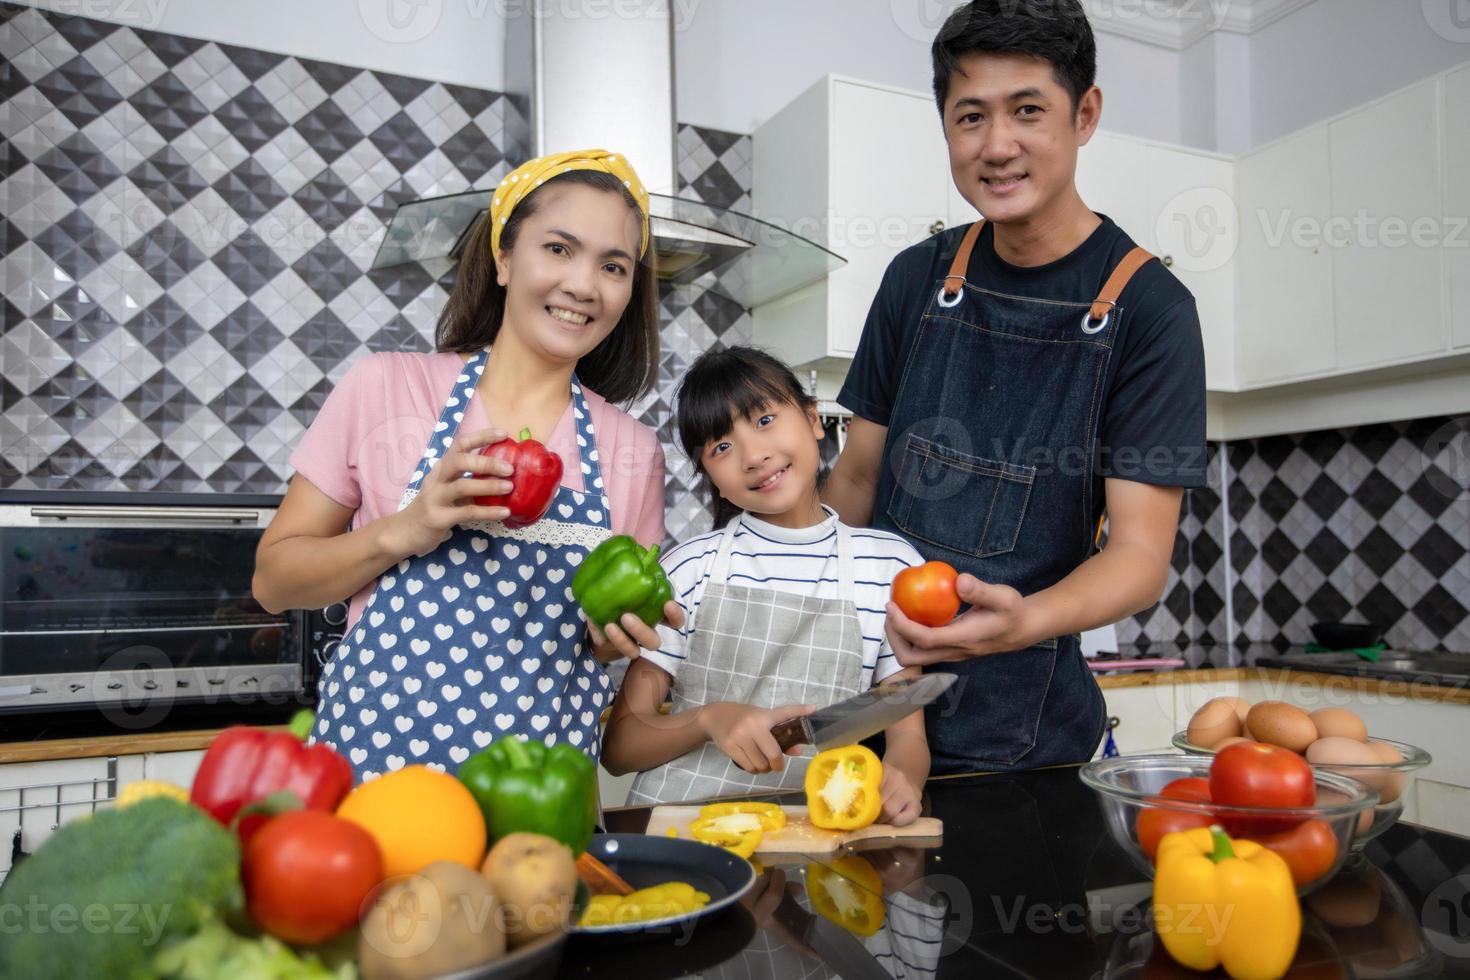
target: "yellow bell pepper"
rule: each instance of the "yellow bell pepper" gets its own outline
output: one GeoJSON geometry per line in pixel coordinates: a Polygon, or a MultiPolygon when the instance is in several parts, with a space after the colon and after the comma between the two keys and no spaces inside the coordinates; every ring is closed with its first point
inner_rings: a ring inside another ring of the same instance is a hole
{"type": "Polygon", "coordinates": [[[729,814],[725,816],[696,818],[690,825],[690,836],[696,840],[722,847],[743,858],[751,858],[765,836],[758,817],[750,814],[729,814]]]}
{"type": "Polygon", "coordinates": [[[806,871],[806,887],[813,911],[856,935],[867,937],[877,932],[885,920],[882,880],[870,862],[857,854],[837,858],[830,866],[809,862],[806,871]]]}
{"type": "Polygon", "coordinates": [[[1271,980],[1284,976],[1293,960],[1301,931],[1301,914],[1289,867],[1280,856],[1249,840],[1232,841],[1219,826],[1165,834],[1158,847],[1153,903],[1156,928],[1168,953],[1182,965],[1205,972],[1221,964],[1233,980],[1271,980]]]}
{"type": "Polygon", "coordinates": [[[157,780],[138,780],[124,786],[117,797],[115,807],[123,808],[149,798],[164,797],[185,803],[189,803],[189,793],[187,789],[169,782],[157,780]]]}
{"type": "Polygon", "coordinates": [[[726,802],[706,805],[699,812],[700,818],[716,818],[739,815],[755,815],[758,819],[761,828],[765,833],[783,829],[787,823],[787,814],[778,804],[759,802],[726,802]]]}
{"type": "Polygon", "coordinates": [[[868,826],[877,819],[882,807],[880,791],[883,765],[875,753],[860,744],[826,750],[814,757],[809,765],[805,779],[805,788],[810,821],[817,827],[838,830],[853,830],[868,826]]]}
{"type": "Polygon", "coordinates": [[[578,923],[584,926],[600,926],[641,922],[684,915],[704,907],[711,897],[706,893],[698,890],[688,883],[675,881],[641,889],[625,896],[607,894],[592,896],[578,923]]]}

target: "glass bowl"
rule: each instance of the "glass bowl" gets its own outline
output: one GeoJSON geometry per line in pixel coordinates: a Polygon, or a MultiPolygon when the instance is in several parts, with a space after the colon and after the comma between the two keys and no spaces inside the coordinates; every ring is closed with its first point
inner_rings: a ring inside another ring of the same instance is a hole
{"type": "Polygon", "coordinates": [[[1162,798],[1157,795],[1173,780],[1190,777],[1206,778],[1213,759],[1205,755],[1160,754],[1115,757],[1096,760],[1082,767],[1079,774],[1083,782],[1099,794],[1109,834],[1123,848],[1138,869],[1151,878],[1154,872],[1153,861],[1144,853],[1137,834],[1138,816],[1146,809],[1152,808],[1206,815],[1226,824],[1235,819],[1277,818],[1325,821],[1338,846],[1331,867],[1315,879],[1297,886],[1298,895],[1304,895],[1329,880],[1339,870],[1348,855],[1355,828],[1361,814],[1371,811],[1378,801],[1378,793],[1358,779],[1319,769],[1313,771],[1317,801],[1313,806],[1297,808],[1246,807],[1162,798]]]}
{"type": "MultiPolygon", "coordinates": [[[[1395,749],[1403,758],[1401,762],[1366,765],[1311,764],[1316,771],[1327,770],[1358,779],[1378,792],[1380,800],[1370,814],[1364,813],[1355,829],[1352,845],[1353,850],[1360,850],[1371,840],[1384,832],[1397,821],[1404,808],[1403,797],[1411,788],[1415,773],[1433,760],[1428,752],[1410,744],[1384,738],[1369,738],[1369,742],[1385,744],[1395,749]]],[[[1179,731],[1172,739],[1172,746],[1188,754],[1199,756],[1213,756],[1216,751],[1189,744],[1186,731],[1179,731]]]]}

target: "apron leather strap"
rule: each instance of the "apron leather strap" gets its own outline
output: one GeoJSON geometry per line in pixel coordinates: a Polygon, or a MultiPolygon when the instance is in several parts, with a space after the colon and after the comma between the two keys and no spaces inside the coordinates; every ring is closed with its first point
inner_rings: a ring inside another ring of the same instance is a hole
{"type": "Polygon", "coordinates": [[[1136,272],[1155,256],[1140,247],[1135,247],[1120,262],[1104,285],[1091,307],[1090,316],[1093,321],[1101,321],[1116,304],[1123,291],[1136,272]]]}
{"type": "Polygon", "coordinates": [[[982,219],[972,224],[963,238],[944,283],[943,291],[946,296],[953,297],[959,294],[967,279],[967,272],[972,252],[986,221],[982,219]]]}

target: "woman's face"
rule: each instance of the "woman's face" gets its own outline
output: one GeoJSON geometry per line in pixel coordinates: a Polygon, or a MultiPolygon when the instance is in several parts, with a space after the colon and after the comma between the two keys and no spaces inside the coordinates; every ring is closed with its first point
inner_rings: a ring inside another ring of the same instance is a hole
{"type": "Polygon", "coordinates": [[[512,330],[522,343],[552,360],[575,362],[595,348],[617,326],[630,299],[636,273],[641,221],[619,194],[576,183],[559,183],[536,192],[536,209],[521,222],[512,251],[497,254],[497,279],[507,291],[505,329],[512,330]]]}

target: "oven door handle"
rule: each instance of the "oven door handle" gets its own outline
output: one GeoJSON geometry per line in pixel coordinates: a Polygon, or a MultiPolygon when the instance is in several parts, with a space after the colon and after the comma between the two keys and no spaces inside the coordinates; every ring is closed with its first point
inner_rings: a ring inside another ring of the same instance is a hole
{"type": "Polygon", "coordinates": [[[225,524],[257,524],[262,512],[255,509],[196,507],[164,507],[81,505],[31,506],[30,513],[33,518],[65,520],[135,520],[152,522],[171,521],[186,521],[192,523],[225,524]]]}

